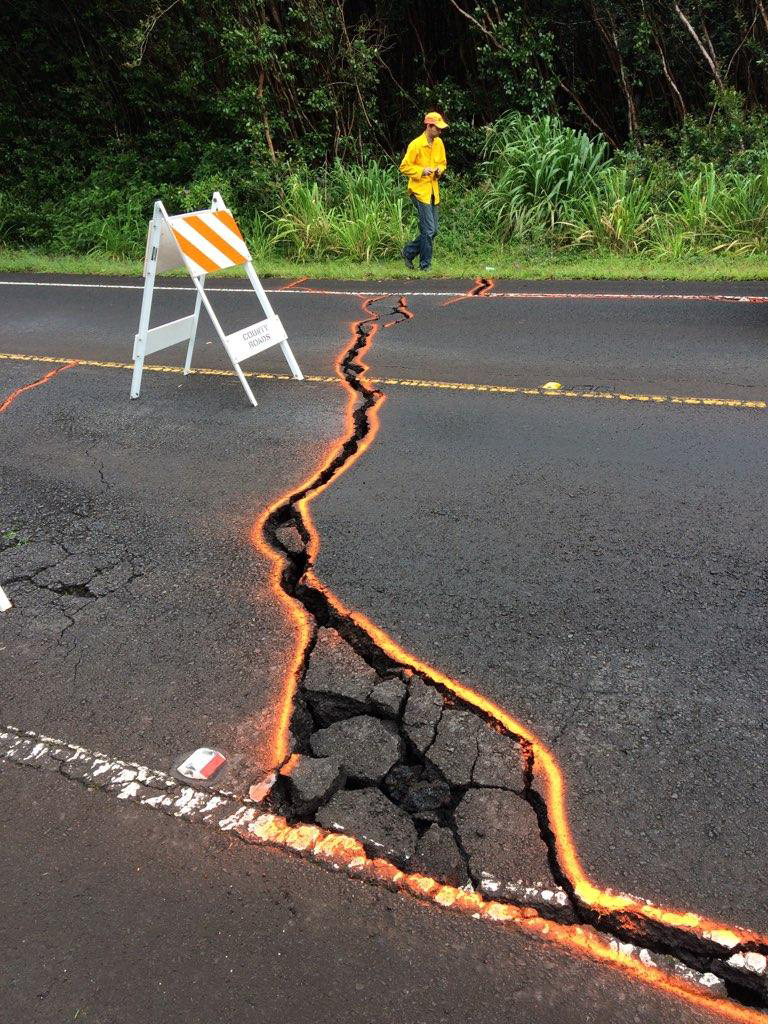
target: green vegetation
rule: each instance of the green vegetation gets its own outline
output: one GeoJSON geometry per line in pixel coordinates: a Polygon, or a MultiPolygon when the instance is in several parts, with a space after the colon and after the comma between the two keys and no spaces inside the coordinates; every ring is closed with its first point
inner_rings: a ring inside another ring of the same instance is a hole
{"type": "MultiPolygon", "coordinates": [[[[441,235],[437,250],[440,273],[481,272],[490,265],[499,273],[537,276],[558,269],[592,266],[596,276],[600,267],[629,266],[633,256],[641,276],[654,275],[653,261],[660,261],[677,276],[686,268],[729,253],[728,273],[738,269],[744,257],[768,257],[768,151],[755,156],[755,169],[739,171],[705,162],[684,170],[662,160],[652,163],[625,153],[611,154],[604,139],[590,137],[548,116],[540,119],[515,115],[502,119],[489,131],[483,161],[475,178],[454,176],[445,184],[441,235]]],[[[327,263],[347,267],[347,276],[373,275],[384,266],[388,275],[401,268],[397,256],[415,224],[396,168],[371,159],[366,165],[344,166],[338,161],[327,169],[294,171],[274,187],[272,209],[247,206],[240,186],[234,208],[258,266],[266,272],[294,274],[313,266],[315,275],[327,263]]],[[[48,243],[25,258],[12,244],[0,257],[4,268],[42,269],[41,255],[61,257],[88,256],[100,264],[113,259],[115,273],[137,266],[143,252],[147,216],[155,193],[149,184],[121,187],[96,173],[52,214],[48,243]]],[[[214,176],[163,193],[172,211],[204,207],[216,187],[227,196],[227,182],[214,176]]],[[[12,215],[0,196],[0,222],[9,223],[12,215]]]]}
{"type": "MultiPolygon", "coordinates": [[[[569,280],[573,279],[722,280],[768,280],[768,256],[741,257],[728,254],[670,260],[634,255],[622,256],[609,253],[581,254],[532,246],[514,246],[479,257],[448,258],[437,261],[428,275],[408,271],[400,260],[385,260],[368,263],[338,259],[301,262],[280,258],[270,258],[256,262],[260,276],[291,279],[301,276],[332,280],[378,280],[389,279],[416,280],[428,277],[471,279],[475,277],[569,280]]],[[[33,251],[0,248],[0,273],[23,272],[93,275],[137,275],[141,273],[141,260],[114,259],[98,254],[79,256],[52,256],[33,251]]],[[[243,276],[237,271],[225,271],[216,277],[243,276]]],[[[184,276],[180,270],[164,276],[184,276]]]]}
{"type": "Polygon", "coordinates": [[[397,256],[415,224],[397,167],[404,145],[419,129],[419,112],[428,107],[446,111],[449,164],[435,264],[438,274],[517,276],[762,276],[768,259],[768,20],[761,0],[670,5],[651,0],[546,0],[535,4],[506,0],[477,6],[464,0],[437,0],[433,3],[300,0],[214,0],[203,10],[186,0],[158,5],[152,0],[99,0],[83,6],[31,0],[16,11],[0,11],[0,46],[6,82],[0,110],[0,267],[122,273],[138,269],[153,201],[161,196],[170,212],[203,208],[218,189],[235,211],[261,273],[349,277],[406,274],[397,256]]]}
{"type": "Polygon", "coordinates": [[[11,547],[20,546],[28,543],[28,539],[18,530],[14,528],[7,528],[0,530],[0,549],[4,550],[11,547]]]}

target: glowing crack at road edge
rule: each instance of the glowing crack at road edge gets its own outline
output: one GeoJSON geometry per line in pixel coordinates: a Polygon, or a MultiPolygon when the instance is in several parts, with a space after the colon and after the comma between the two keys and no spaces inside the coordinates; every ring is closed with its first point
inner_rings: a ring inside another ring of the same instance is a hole
{"type": "MultiPolygon", "coordinates": [[[[306,531],[308,564],[300,580],[322,593],[333,611],[357,625],[385,654],[469,704],[531,748],[535,766],[534,782],[541,787],[559,864],[579,904],[598,917],[615,921],[647,921],[649,925],[673,930],[680,937],[688,936],[717,949],[717,959],[738,949],[762,959],[768,948],[768,936],[708,919],[694,912],[665,908],[599,887],[588,877],[580,861],[567,817],[565,780],[554,755],[537,736],[498,705],[406,651],[362,613],[347,608],[313,573],[320,540],[309,509],[310,503],[363,455],[378,434],[380,409],[387,397],[366,378],[369,368],[363,361],[378,331],[378,314],[369,307],[390,296],[360,297],[363,318],[349,324],[349,339],[336,361],[336,371],[348,392],[344,433],[327,450],[317,469],[301,484],[269,505],[251,529],[252,544],[272,562],[271,586],[295,624],[297,635],[292,661],[286,673],[272,750],[272,762],[277,768],[289,755],[290,722],[296,692],[312,635],[311,614],[298,599],[286,593],[281,584],[286,555],[267,541],[264,528],[276,509],[292,506],[306,531]],[[366,412],[368,430],[351,453],[331,472],[332,464],[342,457],[345,443],[355,436],[355,418],[359,397],[367,392],[373,399],[366,412]],[[343,363],[356,346],[353,368],[359,389],[352,386],[343,371],[343,363]],[[360,330],[365,325],[369,328],[360,344],[360,330]]],[[[494,911],[483,916],[512,923],[549,940],[618,967],[645,982],[731,1020],[754,1022],[768,1020],[768,1015],[727,999],[710,997],[691,984],[626,956],[594,939],[581,925],[565,925],[548,921],[515,906],[493,903],[494,911]]],[[[478,894],[468,894],[419,875],[408,876],[382,861],[375,862],[382,865],[380,882],[391,884],[393,871],[406,881],[399,887],[432,902],[477,914],[479,904],[486,903],[478,894]]],[[[344,842],[349,844],[349,856],[361,861],[361,845],[351,837],[338,836],[337,851],[343,861],[344,842]]],[[[481,290],[487,295],[494,282],[479,279],[472,292],[481,290]]],[[[271,838],[280,844],[280,826],[271,838]]],[[[371,870],[363,872],[370,881],[371,870]]]]}

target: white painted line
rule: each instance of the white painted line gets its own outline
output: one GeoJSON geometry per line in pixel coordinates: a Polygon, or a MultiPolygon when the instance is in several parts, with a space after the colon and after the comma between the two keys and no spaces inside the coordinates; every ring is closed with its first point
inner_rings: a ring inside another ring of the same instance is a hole
{"type": "Polygon", "coordinates": [[[0,585],[0,611],[4,612],[8,610],[12,607],[12,603],[5,592],[0,585]]]}
{"type": "MultiPolygon", "coordinates": [[[[659,293],[561,292],[496,292],[480,296],[469,296],[465,292],[449,291],[404,291],[395,287],[388,293],[411,297],[462,298],[472,301],[483,301],[493,299],[502,299],[538,301],[544,300],[599,301],[672,301],[757,304],[768,303],[768,295],[659,293]]],[[[76,283],[72,282],[36,282],[0,280],[0,286],[77,288],[131,290],[143,290],[143,284],[76,283]]],[[[355,297],[366,297],[381,296],[381,291],[326,289],[316,287],[304,288],[286,288],[265,288],[266,293],[283,296],[296,295],[309,295],[355,297]]],[[[248,288],[207,287],[205,292],[214,292],[250,295],[248,288]]],[[[191,287],[167,285],[154,289],[159,290],[193,292],[191,287]]]]}
{"type": "MultiPolygon", "coordinates": [[[[77,288],[88,289],[143,290],[143,284],[82,283],[68,282],[36,282],[0,280],[0,286],[77,288]]],[[[283,296],[294,295],[313,295],[355,297],[382,296],[381,291],[346,290],[308,288],[293,288],[284,290],[280,288],[265,288],[266,292],[283,296]]],[[[395,289],[398,295],[430,297],[450,297],[463,296],[465,292],[445,291],[402,291],[395,289]]],[[[219,292],[249,296],[253,293],[246,288],[232,287],[206,287],[206,292],[219,292]]],[[[194,288],[187,286],[167,286],[156,286],[155,291],[180,291],[194,293],[194,288]]]]}
{"type": "MultiPolygon", "coordinates": [[[[259,803],[221,790],[202,791],[182,784],[166,772],[108,757],[96,751],[11,726],[0,727],[0,760],[41,770],[53,770],[72,780],[101,790],[106,794],[176,818],[205,825],[226,833],[235,833],[244,841],[281,847],[337,870],[346,869],[351,877],[361,877],[337,859],[332,844],[341,837],[313,825],[289,826],[286,820],[266,810],[259,803]]],[[[723,980],[713,973],[701,973],[689,968],[672,956],[653,954],[647,949],[606,937],[606,945],[620,954],[724,995],[723,980]]],[[[563,901],[560,892],[526,885],[521,881],[514,885],[506,885],[510,896],[523,897],[522,904],[540,901],[551,904],[563,901]]],[[[765,975],[766,961],[762,955],[739,950],[728,959],[728,966],[747,975],[765,975]]],[[[483,896],[493,896],[501,884],[486,876],[481,889],[483,896]]],[[[499,905],[489,902],[489,909],[499,905]]],[[[477,911],[471,917],[481,918],[477,911]]],[[[494,920],[492,912],[486,919],[494,920]]]]}
{"type": "MultiPolygon", "coordinates": [[[[2,281],[0,281],[0,285],[26,287],[49,287],[72,288],[90,288],[113,289],[143,290],[143,285],[138,285],[95,283],[55,282],[2,281]]],[[[195,290],[193,289],[176,287],[172,287],[167,290],[195,290]]]]}

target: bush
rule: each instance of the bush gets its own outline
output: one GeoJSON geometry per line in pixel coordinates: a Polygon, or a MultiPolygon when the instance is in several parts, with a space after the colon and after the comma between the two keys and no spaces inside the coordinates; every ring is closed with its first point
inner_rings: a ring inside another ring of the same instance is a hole
{"type": "Polygon", "coordinates": [[[651,199],[653,183],[633,175],[629,169],[607,166],[595,177],[592,189],[570,203],[570,222],[566,221],[563,226],[571,229],[574,244],[587,245],[623,253],[637,252],[647,238],[654,219],[654,211],[651,199]]]}
{"type": "Polygon", "coordinates": [[[712,88],[712,112],[709,116],[689,115],[683,123],[682,130],[670,139],[670,146],[676,166],[695,172],[704,164],[712,164],[719,169],[726,169],[743,173],[757,173],[765,159],[768,142],[768,113],[761,109],[747,110],[744,95],[732,89],[718,90],[713,83],[712,88]]]}
{"type": "Polygon", "coordinates": [[[728,251],[748,254],[765,250],[768,239],[768,159],[761,170],[752,174],[741,174],[731,171],[718,171],[713,164],[705,164],[693,180],[681,173],[677,188],[671,196],[669,209],[658,214],[653,241],[654,247],[665,254],[708,253],[728,251]]]}
{"type": "Polygon", "coordinates": [[[607,142],[599,137],[591,139],[585,134],[565,126],[556,118],[548,116],[539,118],[525,117],[512,113],[502,118],[489,130],[483,154],[485,158],[484,170],[488,183],[482,203],[484,208],[493,218],[502,237],[539,235],[554,229],[576,202],[595,189],[599,172],[610,165],[607,142]]]}
{"type": "Polygon", "coordinates": [[[403,218],[404,212],[403,190],[394,171],[372,161],[365,166],[346,168],[337,162],[322,183],[315,181],[310,184],[296,173],[289,180],[285,195],[272,217],[274,242],[285,255],[299,259],[321,259],[331,257],[345,257],[364,262],[391,256],[402,249],[404,238],[403,218]]]}

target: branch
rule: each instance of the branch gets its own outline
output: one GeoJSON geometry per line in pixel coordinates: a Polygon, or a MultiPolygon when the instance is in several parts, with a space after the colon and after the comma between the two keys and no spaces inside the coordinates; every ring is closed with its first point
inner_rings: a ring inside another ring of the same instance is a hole
{"type": "Polygon", "coordinates": [[[136,60],[132,62],[129,66],[133,68],[138,67],[142,62],[145,51],[151,34],[160,20],[181,0],[174,0],[163,10],[159,11],[153,16],[149,18],[146,23],[146,30],[139,46],[139,54],[136,60]]]}
{"type": "Polygon", "coordinates": [[[615,22],[611,13],[609,11],[610,32],[603,23],[596,6],[594,0],[590,0],[590,5],[594,21],[603,40],[615,73],[620,80],[626,103],[629,134],[632,136],[636,133],[638,125],[637,112],[631,85],[626,70],[618,42],[615,22]]]}
{"type": "Polygon", "coordinates": [[[707,49],[691,23],[681,9],[677,1],[678,0],[674,0],[673,6],[681,21],[688,31],[696,43],[711,71],[720,89],[724,89],[724,86],[713,54],[707,49]]]}
{"type": "MultiPolygon", "coordinates": [[[[367,106],[362,95],[357,75],[355,71],[353,59],[350,59],[350,70],[353,77],[355,90],[357,94],[360,108],[367,123],[370,129],[374,128],[373,124],[367,111],[367,106]]],[[[351,58],[353,50],[346,23],[344,11],[344,0],[337,0],[338,14],[347,48],[348,52],[351,58]]]]}
{"type": "Polygon", "coordinates": [[[453,7],[465,18],[475,25],[491,42],[498,50],[502,50],[503,48],[494,35],[482,24],[468,12],[461,7],[457,0],[449,0],[453,7]]]}
{"type": "Polygon", "coordinates": [[[587,121],[600,133],[605,136],[614,148],[619,148],[618,144],[608,131],[600,126],[588,112],[583,103],[576,93],[558,76],[558,83],[563,90],[573,99],[587,121]]]}
{"type": "Polygon", "coordinates": [[[756,12],[752,22],[739,44],[736,48],[729,62],[725,72],[725,79],[727,80],[734,61],[736,57],[747,41],[756,26],[758,14],[756,12]]]}
{"type": "Polygon", "coordinates": [[[660,55],[662,70],[665,78],[669,86],[672,91],[674,104],[682,121],[685,117],[686,113],[686,107],[682,94],[673,77],[667,61],[666,54],[662,41],[658,33],[658,27],[651,18],[649,18],[645,11],[645,5],[643,2],[642,6],[644,15],[651,31],[652,37],[660,55]]]}
{"type": "Polygon", "coordinates": [[[263,104],[263,95],[265,75],[264,67],[259,69],[258,88],[258,97],[262,104],[262,120],[268,149],[273,163],[277,163],[277,160],[270,128],[265,106],[263,104]]]}

